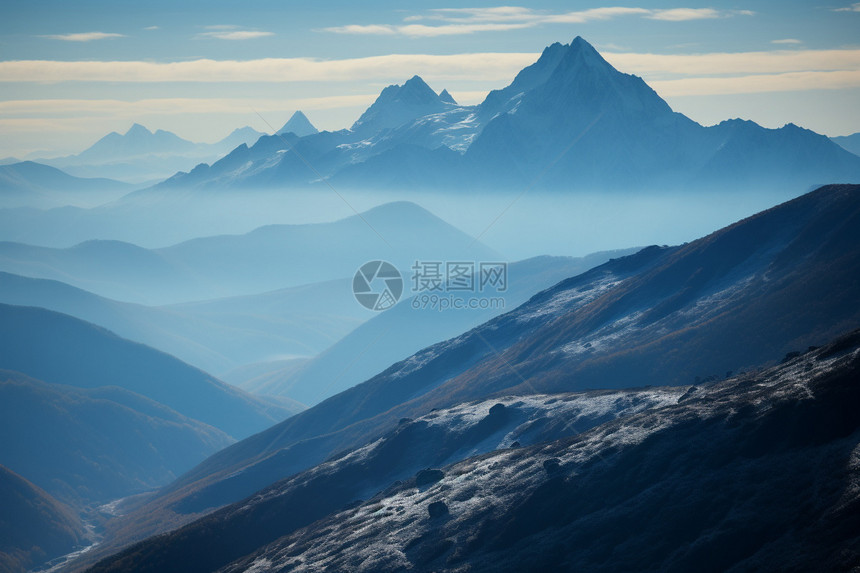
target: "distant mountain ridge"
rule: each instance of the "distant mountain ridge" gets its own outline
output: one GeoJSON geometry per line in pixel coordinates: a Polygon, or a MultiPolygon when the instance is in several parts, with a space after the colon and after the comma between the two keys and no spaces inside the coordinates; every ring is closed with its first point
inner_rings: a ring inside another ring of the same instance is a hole
{"type": "Polygon", "coordinates": [[[0,207],[33,207],[42,208],[72,205],[79,206],[94,206],[120,197],[136,188],[130,184],[106,178],[76,177],[52,166],[32,161],[24,161],[0,166],[0,207]]]}
{"type": "Polygon", "coordinates": [[[348,279],[265,293],[253,296],[226,298],[161,308],[121,302],[102,297],[59,281],[31,278],[0,272],[0,303],[21,306],[35,306],[67,314],[108,329],[121,336],[166,352],[190,364],[216,375],[244,364],[286,355],[311,356],[323,351],[366,319],[365,309],[358,307],[349,296],[339,296],[349,292],[348,279]]]}
{"type": "Polygon", "coordinates": [[[187,169],[201,162],[213,160],[228,153],[239,145],[252,143],[265,134],[250,127],[237,128],[220,141],[213,143],[197,143],[184,139],[169,131],[159,129],[154,132],[135,122],[125,133],[111,132],[80,153],[62,157],[39,159],[42,163],[62,169],[72,175],[90,177],[94,176],[109,177],[136,183],[161,179],[180,169],[187,169]]]}
{"type": "Polygon", "coordinates": [[[639,77],[619,72],[580,36],[567,45],[556,43],[546,48],[535,63],[521,71],[508,87],[490,92],[478,106],[464,106],[435,93],[418,75],[401,85],[387,86],[350,129],[309,135],[287,142],[266,138],[188,173],[178,173],[155,188],[190,188],[194,189],[290,186],[302,187],[319,183],[319,174],[346,188],[391,188],[456,189],[467,185],[474,189],[519,189],[528,186],[549,190],[718,189],[726,186],[771,190],[789,187],[801,191],[830,182],[860,182],[860,159],[825,137],[790,124],[780,129],[766,129],[752,122],[732,120],[707,128],[675,111],[639,77]]]}
{"type": "Polygon", "coordinates": [[[320,131],[313,125],[302,111],[299,110],[294,113],[283,127],[276,132],[279,136],[287,133],[291,133],[297,136],[302,137],[315,134],[320,131]]]}
{"type": "Polygon", "coordinates": [[[168,304],[239,295],[247,295],[330,280],[352,278],[357,268],[368,261],[384,258],[405,272],[418,260],[499,260],[496,252],[415,203],[400,201],[376,206],[360,214],[325,223],[267,225],[243,234],[202,237],[159,249],[147,249],[120,241],[88,241],[66,249],[55,249],[0,241],[0,270],[19,275],[57,280],[113,299],[151,304],[168,304]]]}
{"type": "Polygon", "coordinates": [[[169,355],[140,344],[123,339],[104,329],[70,316],[38,308],[0,304],[0,369],[16,371],[46,382],[86,388],[118,386],[160,403],[188,417],[210,425],[235,438],[244,437],[259,431],[292,413],[286,408],[269,403],[226,384],[206,373],[192,367],[169,355]]]}
{"type": "Polygon", "coordinates": [[[851,135],[832,137],[830,139],[848,151],[856,155],[860,156],[860,133],[855,133],[851,135]]]}

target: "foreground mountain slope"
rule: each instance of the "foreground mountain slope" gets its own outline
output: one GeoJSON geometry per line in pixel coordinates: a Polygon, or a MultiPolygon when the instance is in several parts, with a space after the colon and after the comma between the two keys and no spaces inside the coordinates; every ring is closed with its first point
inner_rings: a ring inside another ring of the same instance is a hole
{"type": "Polygon", "coordinates": [[[86,538],[85,527],[74,512],[28,481],[5,467],[0,466],[0,505],[3,509],[0,519],[0,573],[22,573],[54,557],[68,553],[86,538]]]}
{"type": "Polygon", "coordinates": [[[505,392],[536,393],[668,383],[681,385],[778,360],[786,354],[860,325],[860,237],[860,186],[829,186],[774,208],[681,247],[645,249],[635,255],[615,260],[540,293],[522,306],[456,338],[425,349],[371,379],[261,433],[219,452],[165,490],[155,504],[167,511],[185,497],[212,488],[219,490],[223,504],[251,494],[264,478],[272,482],[323,461],[331,453],[358,446],[396,424],[400,418],[420,416],[432,409],[505,392]]]}
{"type": "Polygon", "coordinates": [[[0,442],[0,460],[7,466],[63,501],[79,506],[94,502],[106,503],[117,498],[162,486],[206,457],[233,442],[226,434],[210,426],[188,418],[158,403],[118,387],[84,389],[58,384],[48,384],[10,371],[0,371],[0,435],[14,437],[0,442]]]}
{"type": "Polygon", "coordinates": [[[291,413],[283,407],[272,405],[224,383],[168,355],[143,345],[125,340],[106,330],[72,317],[38,308],[13,306],[0,304],[0,368],[17,371],[47,382],[87,388],[118,386],[156,401],[188,417],[213,426],[236,438],[241,438],[261,430],[283,419],[291,413]]]}
{"type": "Polygon", "coordinates": [[[113,559],[107,570],[139,570],[143,568],[162,571],[212,571],[249,552],[347,505],[354,505],[384,489],[397,480],[408,480],[418,473],[433,482],[439,475],[424,468],[437,468],[465,457],[503,448],[524,446],[574,435],[612,419],[676,403],[687,388],[664,388],[651,390],[534,396],[468,403],[446,410],[437,410],[415,420],[403,419],[395,429],[364,447],[337,457],[301,474],[268,487],[246,500],[217,512],[167,536],[161,536],[134,547],[113,559]],[[188,564],[183,555],[200,554],[194,564],[188,564]],[[203,553],[197,550],[202,544],[219,549],[203,553]]]}
{"type": "MultiPolygon", "coordinates": [[[[860,332],[773,369],[690,390],[679,403],[612,421],[577,436],[524,448],[500,450],[446,467],[439,482],[423,485],[412,479],[397,485],[361,505],[342,510],[222,570],[231,572],[351,570],[479,571],[568,570],[608,571],[631,570],[695,571],[758,570],[852,570],[860,564],[860,420],[860,332]]],[[[134,566],[147,568],[146,560],[134,566]]]]}

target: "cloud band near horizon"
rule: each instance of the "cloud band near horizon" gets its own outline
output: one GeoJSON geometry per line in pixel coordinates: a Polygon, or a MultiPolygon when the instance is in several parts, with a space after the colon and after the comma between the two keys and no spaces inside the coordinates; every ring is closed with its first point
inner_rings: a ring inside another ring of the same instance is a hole
{"type": "MultiPolygon", "coordinates": [[[[386,81],[398,83],[417,73],[432,82],[459,80],[494,82],[509,82],[520,69],[536,61],[538,53],[504,53],[494,52],[445,55],[399,54],[337,60],[321,60],[301,58],[271,58],[241,61],[204,59],[182,62],[25,60],[0,62],[0,83],[25,83],[48,84],[66,82],[195,83],[259,83],[386,81]]],[[[777,50],[764,52],[720,53],[678,55],[623,53],[603,53],[604,57],[620,71],[641,75],[663,95],[699,95],[733,93],[757,93],[769,91],[795,91],[860,87],[860,49],[847,50],[777,50]]]]}

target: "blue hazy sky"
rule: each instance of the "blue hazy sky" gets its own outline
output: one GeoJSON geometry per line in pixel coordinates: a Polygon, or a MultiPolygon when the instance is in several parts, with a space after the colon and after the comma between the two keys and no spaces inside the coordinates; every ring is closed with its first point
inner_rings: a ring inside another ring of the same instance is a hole
{"type": "Polygon", "coordinates": [[[846,135],[860,130],[860,3],[834,1],[728,2],[636,2],[608,5],[580,2],[533,2],[506,6],[491,2],[447,3],[403,2],[168,2],[153,0],[145,2],[4,2],[0,24],[0,157],[43,150],[47,155],[80,151],[111,130],[123,132],[135,121],[198,141],[213,141],[246,124],[262,131],[282,125],[293,111],[300,108],[322,129],[347,128],[385,86],[419,74],[437,91],[447,88],[461,103],[478,103],[490,89],[506,86],[518,70],[535,60],[545,45],[582,35],[620,70],[641,76],[677,110],[706,125],[737,116],[774,128],[792,122],[828,135],[846,135]]]}

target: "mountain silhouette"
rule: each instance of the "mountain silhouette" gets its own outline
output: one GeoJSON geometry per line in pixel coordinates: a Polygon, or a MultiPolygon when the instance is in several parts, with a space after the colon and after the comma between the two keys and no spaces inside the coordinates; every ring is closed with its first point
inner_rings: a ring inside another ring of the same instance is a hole
{"type": "Polygon", "coordinates": [[[318,131],[308,119],[302,111],[296,111],[282,128],[276,132],[277,134],[282,135],[286,133],[292,133],[298,137],[302,137],[318,133],[318,131]]]}
{"type": "Polygon", "coordinates": [[[829,182],[860,182],[860,159],[825,137],[790,124],[780,129],[767,129],[753,123],[733,120],[707,128],[676,112],[639,77],[616,70],[586,41],[578,36],[569,44],[556,43],[546,48],[536,62],[522,70],[507,87],[491,91],[478,106],[463,106],[439,95],[417,75],[401,85],[388,85],[349,130],[318,133],[290,143],[263,140],[213,164],[174,177],[143,193],[175,188],[206,189],[270,188],[285,185],[300,187],[319,185],[321,176],[346,189],[413,188],[440,190],[463,187],[486,190],[533,188],[569,192],[618,190],[648,192],[656,190],[719,190],[727,186],[773,190],[795,189],[799,193],[829,182]]]}
{"type": "Polygon", "coordinates": [[[20,372],[46,382],[86,388],[117,386],[139,394],[166,406],[188,417],[210,425],[236,438],[242,438],[265,428],[289,415],[290,411],[244,393],[173,357],[140,344],[127,341],[104,329],[66,315],[38,308],[0,304],[0,368],[20,372]]]}

